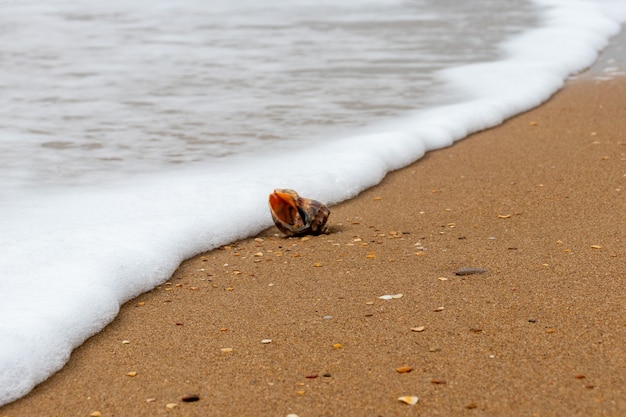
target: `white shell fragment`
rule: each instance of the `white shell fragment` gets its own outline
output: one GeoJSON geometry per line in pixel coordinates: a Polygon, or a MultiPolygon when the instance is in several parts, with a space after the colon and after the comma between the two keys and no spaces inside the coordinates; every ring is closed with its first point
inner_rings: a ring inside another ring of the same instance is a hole
{"type": "Polygon", "coordinates": [[[268,344],[272,342],[272,339],[264,339],[260,341],[262,342],[260,343],[264,344],[268,344]]]}
{"type": "Polygon", "coordinates": [[[403,297],[403,294],[396,294],[392,295],[383,295],[377,298],[385,300],[398,299],[403,297]]]}
{"type": "Polygon", "coordinates": [[[416,404],[419,400],[420,399],[416,396],[402,396],[398,398],[398,402],[399,401],[403,402],[412,406],[416,404]]]}

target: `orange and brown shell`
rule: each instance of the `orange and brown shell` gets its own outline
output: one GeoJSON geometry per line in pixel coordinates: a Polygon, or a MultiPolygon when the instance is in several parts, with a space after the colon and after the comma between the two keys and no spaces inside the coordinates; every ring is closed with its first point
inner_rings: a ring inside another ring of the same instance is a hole
{"type": "Polygon", "coordinates": [[[301,197],[293,190],[289,189],[276,189],[273,193],[269,195],[269,205],[272,218],[277,228],[283,233],[288,236],[295,236],[309,234],[317,235],[325,232],[330,210],[325,205],[318,201],[301,197]]]}

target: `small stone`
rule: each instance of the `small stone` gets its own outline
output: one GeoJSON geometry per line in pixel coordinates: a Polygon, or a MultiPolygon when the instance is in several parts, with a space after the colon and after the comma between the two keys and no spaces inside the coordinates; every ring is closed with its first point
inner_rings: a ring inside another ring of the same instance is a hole
{"type": "Polygon", "coordinates": [[[455,272],[455,275],[460,276],[464,276],[477,274],[481,274],[487,272],[487,270],[482,268],[461,268],[455,272]]]}
{"type": "Polygon", "coordinates": [[[578,379],[584,379],[585,377],[585,375],[579,374],[575,375],[575,378],[578,379]]]}
{"type": "Polygon", "coordinates": [[[127,376],[131,377],[135,377],[137,374],[137,372],[135,371],[130,371],[132,372],[128,372],[127,375],[127,376]]]}
{"type": "Polygon", "coordinates": [[[336,343],[332,345],[334,349],[340,349],[342,348],[342,344],[338,343],[336,343]]]}
{"type": "Polygon", "coordinates": [[[548,328],[547,330],[546,328],[546,333],[552,334],[553,333],[556,331],[554,328],[548,328]]]}
{"type": "Polygon", "coordinates": [[[305,378],[310,379],[316,379],[318,376],[318,374],[308,374],[310,375],[306,375],[305,378]]]}
{"type": "Polygon", "coordinates": [[[432,311],[436,312],[440,312],[444,310],[444,308],[445,307],[441,306],[436,308],[432,311]]]}
{"type": "Polygon", "coordinates": [[[124,340],[120,343],[125,344],[130,344],[130,341],[128,340],[124,340]]]}
{"type": "Polygon", "coordinates": [[[186,395],[181,398],[182,401],[185,402],[195,402],[200,400],[200,398],[198,395],[194,394],[189,394],[191,395],[186,395]]]}
{"type": "Polygon", "coordinates": [[[477,407],[478,406],[474,403],[471,403],[467,405],[466,408],[469,409],[476,409],[477,407]]]}
{"type": "Polygon", "coordinates": [[[400,396],[402,397],[398,397],[398,401],[400,401],[412,406],[416,404],[419,400],[420,399],[416,396],[400,396]]]}
{"type": "Polygon", "coordinates": [[[414,369],[410,366],[403,366],[396,368],[396,372],[401,373],[408,373],[412,371],[414,369]]]}
{"type": "Polygon", "coordinates": [[[99,411],[94,411],[89,414],[90,417],[101,417],[102,415],[103,414],[99,411]]]}
{"type": "Polygon", "coordinates": [[[322,263],[318,262],[317,262],[312,265],[315,267],[322,267],[322,263]]]}
{"type": "Polygon", "coordinates": [[[432,384],[441,385],[448,383],[444,380],[438,379],[432,379],[431,382],[432,384]]]}
{"type": "Polygon", "coordinates": [[[156,402],[156,398],[147,398],[146,401],[147,403],[151,403],[156,402]]]}
{"type": "Polygon", "coordinates": [[[177,403],[169,403],[164,406],[168,409],[173,409],[179,406],[178,405],[177,403]]]}
{"type": "Polygon", "coordinates": [[[233,348],[227,347],[226,348],[222,348],[219,350],[223,353],[231,353],[233,352],[233,348]]]}

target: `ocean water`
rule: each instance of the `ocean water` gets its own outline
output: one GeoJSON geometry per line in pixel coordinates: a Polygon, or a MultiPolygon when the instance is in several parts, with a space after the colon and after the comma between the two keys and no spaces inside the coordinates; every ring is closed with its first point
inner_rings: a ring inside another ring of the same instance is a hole
{"type": "Polygon", "coordinates": [[[626,19],[626,3],[620,0],[478,0],[463,3],[455,0],[242,1],[121,1],[39,2],[32,0],[0,1],[0,279],[0,405],[18,399],[65,364],[72,350],[109,323],[124,302],[166,280],[184,258],[256,233],[271,225],[266,196],[275,188],[290,188],[330,204],[342,201],[379,182],[386,173],[419,159],[425,152],[451,145],[456,141],[542,103],[561,87],[567,77],[589,66],[626,19]]]}

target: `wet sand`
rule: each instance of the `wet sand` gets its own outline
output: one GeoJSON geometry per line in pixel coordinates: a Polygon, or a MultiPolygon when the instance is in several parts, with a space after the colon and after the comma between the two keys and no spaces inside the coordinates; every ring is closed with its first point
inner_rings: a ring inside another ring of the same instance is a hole
{"type": "Polygon", "coordinates": [[[65,368],[21,399],[0,409],[0,416],[52,415],[77,416],[183,415],[188,416],[471,416],[626,416],[626,78],[597,82],[588,79],[573,81],[547,103],[496,128],[475,134],[450,148],[427,154],[421,161],[391,174],[380,184],[352,200],[331,208],[330,234],[308,238],[282,238],[272,228],[256,237],[201,255],[183,263],[169,282],[127,303],[114,322],[75,351],[65,368]],[[455,274],[462,268],[483,268],[486,272],[468,275],[455,274]],[[397,400],[400,396],[420,397],[413,407],[397,400]]]}

